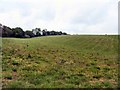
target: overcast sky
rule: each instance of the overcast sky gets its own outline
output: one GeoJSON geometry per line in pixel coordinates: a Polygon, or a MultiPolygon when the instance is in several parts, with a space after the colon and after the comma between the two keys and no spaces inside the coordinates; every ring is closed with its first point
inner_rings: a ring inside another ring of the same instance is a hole
{"type": "Polygon", "coordinates": [[[30,30],[37,27],[43,29],[47,28],[49,30],[61,31],[66,32],[70,34],[113,34],[118,33],[118,1],[120,0],[0,0],[0,23],[4,25],[6,25],[12,28],[15,27],[20,27],[24,29],[25,30],[30,30]]]}

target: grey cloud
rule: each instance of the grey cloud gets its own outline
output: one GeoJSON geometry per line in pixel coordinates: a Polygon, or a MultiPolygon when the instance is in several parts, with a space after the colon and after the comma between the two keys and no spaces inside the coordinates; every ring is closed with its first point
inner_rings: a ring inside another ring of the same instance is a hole
{"type": "Polygon", "coordinates": [[[10,0],[12,1],[8,0],[10,1],[1,1],[0,4],[0,9],[1,13],[5,13],[9,11],[12,11],[17,10],[21,12],[19,13],[23,16],[27,16],[30,15],[30,5],[24,2],[25,3],[21,2],[17,2],[10,0]]]}
{"type": "Polygon", "coordinates": [[[55,9],[53,8],[45,8],[44,11],[39,11],[38,9],[35,16],[35,20],[41,20],[50,21],[54,20],[55,16],[56,12],[55,14],[55,9]]]}
{"type": "Polygon", "coordinates": [[[118,8],[112,6],[112,5],[117,6],[117,2],[114,1],[116,0],[111,0],[108,2],[101,1],[97,2],[96,0],[91,0],[88,4],[87,1],[84,3],[79,3],[83,1],[79,0],[72,0],[68,1],[62,0],[57,0],[61,2],[61,4],[57,3],[57,6],[54,2],[54,0],[12,0],[1,0],[0,3],[0,20],[4,22],[6,25],[8,24],[12,26],[19,25],[26,30],[27,29],[35,28],[36,26],[41,28],[41,26],[48,28],[46,27],[48,27],[58,30],[62,30],[69,33],[113,33],[111,32],[115,33],[117,30],[117,18],[115,18],[117,15],[117,11],[114,11],[118,8]],[[15,16],[15,20],[12,20],[9,15],[13,16],[12,19],[15,16]],[[12,14],[16,14],[17,15],[14,15],[12,14]],[[98,2],[103,2],[101,3],[98,2]],[[4,15],[4,19],[3,17],[4,15]]]}
{"type": "Polygon", "coordinates": [[[98,24],[96,23],[101,23],[105,20],[104,19],[106,16],[108,9],[108,5],[104,6],[102,6],[99,8],[96,7],[96,4],[92,9],[88,9],[86,13],[83,12],[82,14],[81,10],[80,12],[78,8],[76,16],[73,16],[70,20],[69,22],[73,24],[78,24],[83,23],[89,25],[98,24]]]}
{"type": "Polygon", "coordinates": [[[38,2],[37,4],[37,2],[33,3],[26,2],[14,1],[10,0],[12,1],[8,0],[10,1],[2,1],[0,4],[1,9],[0,7],[0,9],[1,13],[5,13],[9,11],[14,11],[16,9],[18,11],[19,11],[21,17],[25,18],[30,16],[34,13],[35,13],[33,17],[30,19],[41,20],[50,21],[54,19],[55,17],[55,5],[50,3],[42,2],[43,3],[38,2]],[[35,11],[37,12],[34,12],[35,11]]]}

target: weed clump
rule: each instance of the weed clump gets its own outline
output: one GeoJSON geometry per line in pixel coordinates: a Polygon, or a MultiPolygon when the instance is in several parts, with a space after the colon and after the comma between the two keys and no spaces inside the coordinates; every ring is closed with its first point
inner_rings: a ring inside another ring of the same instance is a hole
{"type": "Polygon", "coordinates": [[[28,54],[28,58],[32,58],[31,54],[28,54]]]}
{"type": "Polygon", "coordinates": [[[6,79],[12,80],[12,75],[11,74],[7,74],[3,77],[6,79]]]}
{"type": "Polygon", "coordinates": [[[12,65],[17,65],[17,66],[21,64],[17,61],[13,60],[12,63],[12,65]]]}

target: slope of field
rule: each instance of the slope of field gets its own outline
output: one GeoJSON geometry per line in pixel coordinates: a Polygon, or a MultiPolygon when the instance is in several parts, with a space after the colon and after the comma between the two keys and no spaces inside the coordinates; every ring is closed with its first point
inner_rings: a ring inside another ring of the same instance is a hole
{"type": "Polygon", "coordinates": [[[118,63],[117,59],[118,53],[117,51],[118,47],[118,40],[117,36],[107,35],[98,35],[94,36],[82,35],[70,35],[66,36],[50,36],[35,38],[24,39],[8,38],[3,38],[2,43],[3,41],[2,65],[3,77],[2,75],[3,88],[18,88],[16,87],[25,88],[97,88],[101,87],[106,88],[112,88],[117,87],[118,73],[117,71],[118,67],[118,63]]]}

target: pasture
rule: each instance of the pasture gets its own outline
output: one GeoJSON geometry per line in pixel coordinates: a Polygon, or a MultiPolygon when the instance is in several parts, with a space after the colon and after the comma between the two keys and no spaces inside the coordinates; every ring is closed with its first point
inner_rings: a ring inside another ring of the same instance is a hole
{"type": "Polygon", "coordinates": [[[22,39],[20,38],[3,38],[2,41],[2,76],[3,88],[113,88],[117,87],[118,83],[118,51],[118,36],[116,35],[67,35],[65,36],[47,36],[43,37],[22,39]]]}

